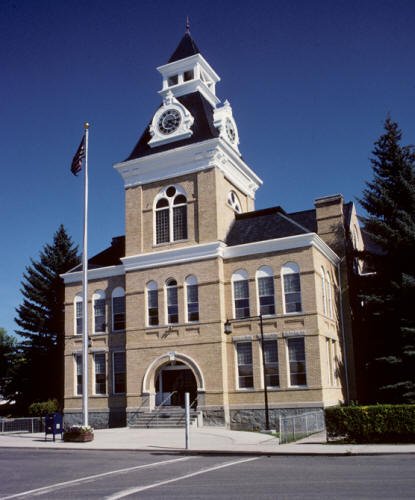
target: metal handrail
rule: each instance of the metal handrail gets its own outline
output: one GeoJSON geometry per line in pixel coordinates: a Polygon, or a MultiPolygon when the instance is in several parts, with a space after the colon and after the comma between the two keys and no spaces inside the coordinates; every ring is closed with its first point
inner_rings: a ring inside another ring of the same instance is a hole
{"type": "MultiPolygon", "coordinates": [[[[193,401],[189,404],[189,410],[193,409],[192,408],[193,403],[197,401],[197,396],[196,396],[193,401]]],[[[183,414],[179,421],[181,422],[185,416],[186,412],[186,411],[184,408],[183,414]]]]}
{"type": "Polygon", "coordinates": [[[154,416],[153,414],[150,420],[149,420],[147,424],[147,429],[156,416],[158,418],[159,413],[162,407],[167,400],[171,399],[171,398],[174,394],[178,392],[179,391],[174,391],[170,393],[169,394],[164,400],[163,400],[161,404],[156,407],[154,411],[154,416]]]}
{"type": "Polygon", "coordinates": [[[149,395],[146,395],[143,402],[142,403],[139,407],[137,411],[140,412],[141,409],[144,405],[146,403],[149,401],[149,395]]]}

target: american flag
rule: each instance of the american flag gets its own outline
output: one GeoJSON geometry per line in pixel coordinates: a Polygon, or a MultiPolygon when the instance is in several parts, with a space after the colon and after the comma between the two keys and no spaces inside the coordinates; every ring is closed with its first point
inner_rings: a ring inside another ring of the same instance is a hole
{"type": "Polygon", "coordinates": [[[71,171],[76,177],[78,174],[82,169],[82,161],[84,160],[85,156],[85,135],[84,135],[78,148],[76,153],[73,158],[71,166],[71,171]]]}

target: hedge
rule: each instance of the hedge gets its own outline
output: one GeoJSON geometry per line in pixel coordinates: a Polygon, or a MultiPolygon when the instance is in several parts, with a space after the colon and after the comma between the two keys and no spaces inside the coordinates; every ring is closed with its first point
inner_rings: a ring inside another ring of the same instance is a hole
{"type": "Polygon", "coordinates": [[[378,405],[374,406],[359,406],[331,407],[325,409],[325,416],[327,435],[328,440],[341,439],[356,443],[411,443],[415,442],[415,405],[378,405]]]}

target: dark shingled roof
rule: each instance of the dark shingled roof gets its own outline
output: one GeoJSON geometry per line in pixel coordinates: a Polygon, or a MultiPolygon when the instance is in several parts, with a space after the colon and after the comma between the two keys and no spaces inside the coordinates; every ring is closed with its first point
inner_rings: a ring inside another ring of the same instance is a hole
{"type": "MultiPolygon", "coordinates": [[[[113,266],[122,264],[121,258],[125,256],[125,236],[120,236],[112,238],[111,246],[96,255],[92,257],[88,260],[88,269],[93,269],[102,267],[113,266]]],[[[75,268],[69,272],[74,272],[82,270],[82,265],[80,265],[75,268]]]]}
{"type": "Polygon", "coordinates": [[[241,214],[236,214],[235,220],[226,238],[226,244],[231,246],[297,235],[309,232],[304,230],[294,222],[288,219],[292,216],[286,214],[280,206],[241,214]]]}
{"type": "Polygon", "coordinates": [[[198,92],[194,92],[177,98],[179,102],[185,106],[194,118],[194,122],[192,128],[193,133],[190,137],[154,147],[147,145],[151,138],[148,125],[130,155],[125,161],[127,161],[179,147],[217,137],[219,136],[219,132],[213,123],[213,106],[198,92]]]}
{"type": "Polygon", "coordinates": [[[168,61],[170,63],[189,57],[198,53],[201,53],[191,36],[190,33],[186,32],[168,61]]]}

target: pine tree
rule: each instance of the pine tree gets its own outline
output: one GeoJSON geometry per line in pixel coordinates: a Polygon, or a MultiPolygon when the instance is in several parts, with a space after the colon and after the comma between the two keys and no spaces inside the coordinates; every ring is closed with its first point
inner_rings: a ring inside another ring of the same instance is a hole
{"type": "Polygon", "coordinates": [[[363,326],[370,334],[369,378],[375,391],[372,397],[378,401],[395,403],[402,402],[415,402],[415,192],[415,152],[413,146],[401,146],[400,142],[402,135],[398,125],[388,117],[385,122],[385,132],[375,144],[371,161],[374,175],[372,181],[366,183],[367,187],[360,202],[368,214],[363,220],[365,230],[377,247],[377,251],[366,252],[365,259],[376,273],[361,280],[361,294],[365,305],[363,311],[363,326]]]}
{"type": "Polygon", "coordinates": [[[31,265],[27,267],[23,277],[21,292],[23,296],[23,303],[16,309],[17,315],[15,321],[20,329],[15,332],[23,338],[19,345],[23,354],[23,360],[16,383],[19,396],[18,404],[23,411],[31,403],[55,398],[62,402],[63,398],[64,354],[64,285],[61,275],[80,263],[78,253],[62,224],[54,235],[53,244],[46,244],[40,253],[39,260],[31,260],[31,265]]]}
{"type": "Polygon", "coordinates": [[[14,372],[19,360],[19,355],[15,338],[7,334],[6,330],[0,327],[0,398],[4,398],[6,400],[13,399],[14,394],[13,385],[14,372]]]}

